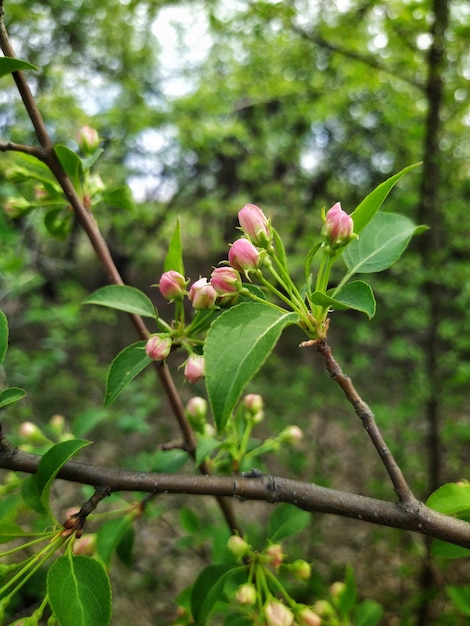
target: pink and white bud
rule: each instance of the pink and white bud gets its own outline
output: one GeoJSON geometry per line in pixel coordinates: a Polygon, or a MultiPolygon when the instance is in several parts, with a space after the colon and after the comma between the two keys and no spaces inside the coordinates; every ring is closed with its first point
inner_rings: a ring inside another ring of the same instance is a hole
{"type": "Polygon", "coordinates": [[[236,593],[236,599],[239,603],[247,605],[254,605],[256,601],[257,597],[257,591],[254,585],[249,583],[245,583],[239,587],[236,593]]]}
{"type": "Polygon", "coordinates": [[[294,614],[283,604],[276,600],[270,600],[265,607],[265,614],[266,624],[269,626],[291,626],[294,622],[294,614]]]}
{"type": "Polygon", "coordinates": [[[238,271],[232,267],[218,267],[211,273],[210,283],[216,291],[219,296],[232,295],[238,293],[242,285],[241,277],[238,271]]]}
{"type": "Polygon", "coordinates": [[[174,270],[170,270],[163,273],[160,279],[159,286],[158,284],[161,293],[164,298],[170,301],[183,298],[186,293],[186,287],[187,281],[180,273],[174,270]]]}
{"type": "Polygon", "coordinates": [[[192,384],[198,382],[205,374],[205,361],[203,356],[196,355],[192,355],[187,359],[184,370],[184,375],[187,380],[192,384]]]}
{"type": "Polygon", "coordinates": [[[217,296],[217,292],[207,280],[208,279],[204,277],[195,282],[191,287],[189,293],[189,298],[191,301],[194,309],[201,310],[210,309],[214,307],[217,296]]]}
{"type": "Polygon", "coordinates": [[[334,598],[338,598],[343,594],[346,589],[346,586],[344,582],[340,581],[335,581],[330,587],[329,592],[330,590],[330,595],[334,598]]]}
{"type": "Polygon", "coordinates": [[[254,245],[266,248],[268,247],[272,240],[272,233],[269,221],[266,217],[261,209],[255,205],[251,204],[247,204],[238,214],[239,222],[242,230],[254,245]]]}
{"type": "Polygon", "coordinates": [[[322,234],[332,250],[345,246],[353,237],[354,223],[350,215],[343,211],[339,202],[338,202],[330,208],[326,215],[325,222],[322,230],[322,234]]]}
{"type": "Polygon", "coordinates": [[[77,141],[78,145],[81,150],[85,155],[89,155],[93,154],[98,147],[100,142],[99,134],[97,130],[89,126],[85,125],[79,131],[77,137],[77,141]]]}
{"type": "Polygon", "coordinates": [[[187,404],[186,407],[187,412],[190,417],[197,421],[201,419],[205,421],[207,414],[208,403],[205,399],[201,397],[195,396],[190,399],[187,404]]]}
{"type": "Polygon", "coordinates": [[[248,239],[242,238],[234,242],[231,246],[228,255],[228,259],[231,266],[240,272],[246,273],[258,269],[260,262],[260,253],[257,249],[248,239]]]}
{"type": "Polygon", "coordinates": [[[308,607],[304,607],[297,612],[296,613],[296,623],[300,626],[321,626],[321,619],[318,614],[317,614],[308,607]]]}
{"type": "Polygon", "coordinates": [[[285,443],[293,445],[298,443],[302,440],[303,436],[303,432],[298,426],[294,425],[290,425],[285,428],[279,435],[279,440],[283,443],[285,443]]]}
{"type": "Polygon", "coordinates": [[[94,533],[87,534],[83,534],[80,538],[76,539],[73,545],[73,551],[75,555],[92,556],[95,554],[97,546],[97,535],[94,533]]]}
{"type": "Polygon", "coordinates": [[[171,338],[167,335],[161,335],[157,334],[151,336],[147,341],[145,348],[146,354],[155,361],[159,361],[163,360],[167,358],[171,351],[172,343],[171,338]]]}
{"type": "Polygon", "coordinates": [[[263,405],[264,405],[262,396],[258,394],[247,394],[243,399],[243,403],[250,417],[254,423],[258,423],[262,421],[264,414],[263,405]]]}
{"type": "Polygon", "coordinates": [[[278,568],[284,560],[284,555],[283,550],[281,544],[273,544],[268,547],[266,551],[266,555],[268,559],[268,561],[273,567],[278,568]]]}
{"type": "Polygon", "coordinates": [[[227,548],[232,554],[238,558],[245,556],[249,552],[250,548],[249,544],[241,537],[238,535],[232,535],[227,542],[227,548]]]}

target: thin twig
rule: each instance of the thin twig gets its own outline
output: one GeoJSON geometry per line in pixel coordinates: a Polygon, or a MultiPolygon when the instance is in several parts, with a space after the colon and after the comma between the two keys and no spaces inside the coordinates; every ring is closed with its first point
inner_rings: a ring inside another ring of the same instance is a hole
{"type": "Polygon", "coordinates": [[[417,501],[406,481],[399,466],[396,462],[383,437],[378,427],[373,413],[369,407],[361,398],[357,392],[349,377],[343,373],[342,369],[334,358],[330,347],[325,340],[321,340],[315,343],[317,351],[323,356],[328,371],[333,379],[342,389],[346,397],[353,407],[355,412],[361,421],[380,457],[389,475],[399,500],[403,504],[413,504],[417,501]]]}

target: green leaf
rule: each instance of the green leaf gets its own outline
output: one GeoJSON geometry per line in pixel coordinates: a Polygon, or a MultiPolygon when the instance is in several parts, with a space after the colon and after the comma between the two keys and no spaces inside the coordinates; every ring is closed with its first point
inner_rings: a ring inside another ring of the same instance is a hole
{"type": "Polygon", "coordinates": [[[107,380],[104,407],[106,407],[113,403],[128,384],[144,369],[152,362],[152,359],[146,355],[145,349],[146,341],[140,341],[129,346],[122,350],[113,361],[109,370],[107,380]]]}
{"type": "Polygon", "coordinates": [[[449,596],[457,609],[463,614],[470,617],[470,586],[468,585],[458,587],[453,585],[448,585],[450,586],[446,586],[446,590],[449,596]]]}
{"type": "Polygon", "coordinates": [[[417,167],[421,163],[417,163],[405,168],[376,187],[358,206],[351,215],[354,222],[354,232],[357,233],[361,232],[379,210],[385,199],[395,184],[406,174],[413,169],[417,167]]]}
{"type": "Polygon", "coordinates": [[[152,457],[151,464],[151,471],[159,473],[175,473],[190,459],[188,452],[180,449],[173,449],[169,450],[157,450],[152,457]]]}
{"type": "Polygon", "coordinates": [[[216,438],[209,435],[202,435],[198,440],[196,451],[196,463],[199,464],[203,462],[211,453],[223,444],[216,438]]]}
{"type": "Polygon", "coordinates": [[[121,187],[104,191],[101,196],[101,200],[107,204],[113,207],[129,211],[134,211],[135,205],[130,188],[127,186],[123,186],[121,187]]]}
{"type": "Polygon", "coordinates": [[[92,155],[81,159],[82,163],[83,170],[86,172],[90,170],[91,168],[97,161],[104,152],[104,148],[98,148],[92,155]]]}
{"type": "Polygon", "coordinates": [[[127,517],[110,520],[101,525],[97,533],[97,547],[100,558],[102,559],[105,565],[109,566],[111,559],[113,553],[124,539],[126,535],[132,528],[131,520],[127,517]]]}
{"type": "Polygon", "coordinates": [[[11,387],[13,388],[8,388],[4,390],[0,393],[0,409],[8,405],[16,402],[20,400],[26,396],[26,392],[23,389],[15,387],[11,387]]]}
{"type": "Polygon", "coordinates": [[[272,542],[277,542],[281,541],[285,538],[296,534],[306,527],[310,520],[310,513],[302,510],[290,504],[285,503],[277,506],[271,515],[268,522],[268,535],[272,542]]]}
{"type": "Polygon", "coordinates": [[[6,315],[0,309],[0,364],[3,362],[7,352],[8,344],[9,331],[8,327],[8,323],[6,315]]]}
{"type": "Polygon", "coordinates": [[[355,612],[355,618],[354,622],[355,626],[376,626],[381,620],[383,613],[383,607],[378,602],[368,599],[360,603],[355,612]]]}
{"type": "Polygon", "coordinates": [[[59,239],[65,239],[70,231],[71,223],[71,217],[72,215],[68,209],[65,209],[62,204],[60,207],[49,210],[44,217],[44,223],[50,234],[59,239]]]}
{"type": "Polygon", "coordinates": [[[470,509],[470,483],[448,483],[440,487],[430,495],[426,503],[427,506],[443,514],[452,515],[470,509]]]}
{"type": "Polygon", "coordinates": [[[328,307],[337,310],[353,309],[366,314],[370,319],[375,315],[376,309],[376,303],[371,286],[362,281],[354,281],[344,286],[335,296],[334,298],[326,294],[319,292],[314,292],[310,298],[311,303],[319,305],[325,308],[328,307]]]}
{"type": "Polygon", "coordinates": [[[75,188],[79,188],[81,179],[84,173],[81,159],[75,152],[66,146],[60,144],[55,146],[55,152],[64,170],[72,182],[75,188]]]}
{"type": "Polygon", "coordinates": [[[288,262],[287,257],[285,251],[284,245],[281,238],[277,232],[274,228],[272,228],[273,238],[273,244],[275,249],[276,255],[282,267],[288,272],[288,262]]]}
{"type": "Polygon", "coordinates": [[[204,626],[217,600],[219,600],[228,575],[234,571],[240,569],[226,564],[218,564],[206,567],[198,576],[194,583],[191,594],[191,609],[195,626],[204,626]]]}
{"type": "Polygon", "coordinates": [[[308,286],[311,279],[311,265],[314,257],[322,245],[322,241],[317,241],[309,251],[307,255],[304,268],[305,272],[305,279],[308,286]]]}
{"type": "Polygon", "coordinates": [[[468,557],[470,556],[470,549],[455,545],[438,539],[434,539],[431,546],[431,554],[436,557],[447,558],[451,558],[449,559],[468,557]]]}
{"type": "Polygon", "coordinates": [[[346,617],[351,612],[356,602],[356,585],[353,571],[351,567],[347,566],[344,584],[343,588],[335,599],[334,601],[338,608],[339,616],[346,617]]]}
{"type": "Polygon", "coordinates": [[[109,285],[101,288],[93,293],[84,300],[83,304],[93,304],[111,308],[144,317],[148,317],[155,318],[155,309],[153,304],[146,294],[134,287],[123,285],[109,285]]]}
{"type": "Polygon", "coordinates": [[[18,538],[27,536],[31,536],[31,534],[25,533],[19,526],[14,523],[7,521],[0,521],[0,543],[8,542],[18,538]]]}
{"type": "Polygon", "coordinates": [[[0,78],[13,72],[24,70],[37,70],[39,68],[25,61],[19,59],[7,57],[0,57],[0,78]]]}
{"type": "Polygon", "coordinates": [[[184,267],[183,258],[181,238],[181,229],[180,218],[178,217],[175,228],[164,263],[164,272],[172,270],[178,272],[183,276],[185,275],[185,271],[184,267]]]}
{"type": "Polygon", "coordinates": [[[210,328],[205,342],[204,353],[206,364],[206,385],[215,421],[219,432],[223,431],[230,416],[246,385],[261,367],[273,349],[282,331],[286,326],[294,324],[299,320],[297,314],[285,312],[263,303],[242,303],[229,309],[217,318],[210,328]]]}
{"type": "Polygon", "coordinates": [[[90,444],[92,442],[76,439],[61,442],[53,446],[44,454],[39,463],[37,472],[33,477],[35,480],[38,492],[45,510],[50,514],[49,501],[49,491],[56,476],[65,463],[82,448],[90,444]]]}
{"type": "Polygon", "coordinates": [[[57,559],[50,568],[47,577],[47,590],[50,604],[60,626],[107,626],[111,619],[111,588],[109,579],[103,565],[95,559],[84,556],[73,556],[68,554],[57,559]]]}
{"type": "Polygon", "coordinates": [[[378,213],[365,229],[358,240],[352,241],[344,251],[342,256],[349,270],[343,282],[347,281],[354,273],[373,273],[382,271],[388,268],[398,260],[406,248],[411,238],[421,228],[415,226],[412,221],[403,216],[389,213],[378,213]]]}

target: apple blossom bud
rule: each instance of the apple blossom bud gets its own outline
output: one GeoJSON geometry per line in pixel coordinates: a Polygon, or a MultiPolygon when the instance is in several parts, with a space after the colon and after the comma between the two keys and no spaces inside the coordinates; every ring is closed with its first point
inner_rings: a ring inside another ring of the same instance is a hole
{"type": "Polygon", "coordinates": [[[81,536],[80,538],[76,539],[73,545],[73,551],[75,555],[93,556],[95,554],[97,546],[97,535],[94,533],[90,533],[81,536]]]}
{"type": "Polygon", "coordinates": [[[267,548],[266,553],[267,558],[268,556],[268,561],[273,567],[278,568],[281,564],[285,556],[283,552],[282,545],[280,544],[272,544],[267,548]]]}
{"type": "Polygon", "coordinates": [[[195,282],[191,287],[189,293],[189,298],[191,301],[194,309],[199,310],[203,310],[213,308],[217,297],[217,292],[207,280],[208,279],[204,277],[195,282]]]}
{"type": "Polygon", "coordinates": [[[257,595],[257,591],[254,585],[249,583],[245,583],[239,587],[236,594],[236,598],[239,603],[247,605],[254,605],[256,601],[257,595]]]}
{"type": "Polygon", "coordinates": [[[296,613],[296,623],[300,626],[320,626],[321,622],[319,615],[307,607],[304,607],[297,612],[296,613]]]}
{"type": "Polygon", "coordinates": [[[4,210],[7,215],[11,218],[15,218],[19,216],[29,209],[31,208],[31,203],[23,197],[16,197],[12,198],[8,198],[4,205],[4,210]]]}
{"type": "Polygon", "coordinates": [[[347,244],[354,236],[354,222],[350,215],[343,211],[339,202],[338,202],[330,208],[326,215],[325,222],[322,231],[323,236],[331,249],[334,250],[347,244]]]}
{"type": "Polygon", "coordinates": [[[145,348],[146,354],[151,358],[156,361],[160,361],[166,359],[170,353],[172,345],[171,338],[167,335],[161,335],[157,334],[151,336],[147,341],[145,348]]]}
{"type": "Polygon", "coordinates": [[[241,537],[238,535],[231,535],[227,543],[227,547],[232,554],[238,558],[245,556],[249,552],[250,548],[249,544],[241,537]]]}
{"type": "Polygon", "coordinates": [[[50,440],[45,436],[37,425],[29,421],[25,421],[20,425],[19,430],[20,435],[29,443],[34,444],[41,444],[50,443],[50,440]]]}
{"type": "Polygon", "coordinates": [[[346,588],[345,582],[337,581],[331,585],[329,590],[331,595],[333,598],[337,598],[343,594],[346,588]]]}
{"type": "Polygon", "coordinates": [[[264,416],[263,403],[263,399],[261,395],[257,394],[247,394],[243,400],[243,405],[245,406],[247,413],[247,419],[251,420],[252,424],[257,424],[261,422],[264,416]]]}
{"type": "Polygon", "coordinates": [[[185,378],[192,384],[200,380],[205,374],[205,361],[203,356],[195,355],[191,355],[187,360],[185,365],[184,374],[185,378]]]}
{"type": "Polygon", "coordinates": [[[164,298],[170,301],[183,298],[186,293],[186,289],[185,289],[187,282],[185,278],[178,272],[174,270],[170,270],[163,273],[160,279],[159,286],[158,284],[161,293],[164,298]]]}
{"type": "Polygon", "coordinates": [[[238,293],[242,285],[241,277],[237,270],[231,267],[222,267],[214,269],[211,275],[210,283],[216,291],[219,296],[232,295],[238,293]]]}
{"type": "Polygon", "coordinates": [[[239,222],[242,230],[254,245],[267,248],[272,239],[272,231],[268,220],[261,209],[255,205],[251,204],[247,204],[238,214],[239,222]]]}
{"type": "Polygon", "coordinates": [[[242,238],[234,242],[231,246],[228,255],[228,259],[231,266],[235,269],[246,274],[247,272],[257,270],[260,263],[260,253],[252,243],[246,239],[242,238]]]}
{"type": "Polygon", "coordinates": [[[265,607],[265,612],[266,624],[269,626],[291,626],[294,622],[294,614],[283,604],[276,600],[270,600],[265,607]]]}
{"type": "Polygon", "coordinates": [[[302,559],[297,559],[289,566],[294,575],[300,579],[306,579],[310,578],[311,574],[311,565],[306,561],[302,559]]]}
{"type": "Polygon", "coordinates": [[[321,617],[329,617],[335,615],[335,611],[332,606],[328,601],[324,600],[318,600],[313,606],[313,610],[321,617]]]}
{"type": "Polygon", "coordinates": [[[283,443],[296,444],[302,440],[303,436],[303,432],[298,426],[294,425],[290,425],[285,428],[279,435],[279,440],[283,443]]]}
{"type": "Polygon", "coordinates": [[[206,424],[207,413],[208,403],[204,398],[200,397],[192,397],[188,402],[186,406],[186,410],[188,418],[192,426],[200,432],[203,431],[206,424]]]}
{"type": "Polygon", "coordinates": [[[77,142],[81,150],[85,155],[89,155],[93,154],[98,147],[100,142],[99,134],[96,129],[92,128],[86,125],[79,130],[77,137],[77,142]]]}

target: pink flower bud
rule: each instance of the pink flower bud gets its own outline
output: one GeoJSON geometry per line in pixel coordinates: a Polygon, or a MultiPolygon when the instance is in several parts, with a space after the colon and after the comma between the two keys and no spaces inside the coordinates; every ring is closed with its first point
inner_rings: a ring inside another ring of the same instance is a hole
{"type": "Polygon", "coordinates": [[[265,608],[265,612],[266,624],[269,626],[292,626],[294,619],[293,613],[282,603],[276,600],[270,600],[265,608]]]}
{"type": "Polygon", "coordinates": [[[186,405],[186,409],[189,416],[195,419],[205,418],[207,414],[207,401],[201,397],[195,396],[190,399],[186,405]]]}
{"type": "Polygon", "coordinates": [[[254,605],[256,601],[257,595],[256,587],[253,584],[247,583],[240,586],[237,591],[236,596],[237,601],[242,604],[249,605],[254,605]]]}
{"type": "Polygon", "coordinates": [[[238,558],[245,556],[249,552],[250,548],[249,544],[241,537],[237,535],[231,535],[227,543],[227,547],[232,554],[238,558]]]}
{"type": "Polygon", "coordinates": [[[286,427],[279,435],[279,440],[283,443],[296,444],[302,440],[303,436],[303,432],[299,427],[295,425],[291,425],[286,427]]]}
{"type": "Polygon", "coordinates": [[[91,155],[98,148],[100,141],[99,135],[96,129],[92,128],[89,126],[83,126],[79,131],[77,137],[77,142],[83,154],[87,155],[91,155]]]}
{"type": "Polygon", "coordinates": [[[232,295],[238,292],[242,285],[241,277],[238,271],[231,267],[218,267],[212,272],[210,282],[213,287],[219,296],[232,295]]]}
{"type": "Polygon", "coordinates": [[[278,568],[283,561],[284,557],[283,549],[281,544],[272,544],[267,548],[266,553],[267,558],[268,556],[268,561],[273,567],[278,568]]]}
{"type": "Polygon", "coordinates": [[[164,298],[170,301],[183,298],[186,293],[186,289],[185,289],[187,282],[185,278],[178,271],[170,270],[163,273],[160,279],[159,288],[161,293],[164,298]]]}
{"type": "Polygon", "coordinates": [[[263,410],[263,397],[258,394],[247,394],[243,399],[243,403],[247,410],[251,414],[256,414],[263,410]]]}
{"type": "Polygon", "coordinates": [[[217,293],[210,283],[208,283],[207,278],[201,278],[192,285],[189,292],[189,297],[195,310],[201,310],[213,308],[217,297],[217,293]]]}
{"type": "Polygon", "coordinates": [[[165,335],[160,335],[156,334],[151,336],[147,341],[145,348],[146,354],[151,358],[156,361],[160,361],[166,359],[170,353],[172,345],[172,342],[169,336],[165,335]]]}
{"type": "Polygon", "coordinates": [[[201,379],[205,374],[205,362],[203,356],[196,355],[192,355],[187,359],[184,371],[184,376],[191,384],[195,383],[201,379]]]}
{"type": "Polygon", "coordinates": [[[336,581],[331,585],[329,590],[332,597],[334,598],[338,598],[343,594],[346,589],[346,587],[345,583],[340,581],[336,581]]]}
{"type": "Polygon", "coordinates": [[[271,243],[272,237],[271,227],[268,220],[261,209],[255,205],[251,204],[247,204],[238,214],[239,222],[242,229],[245,234],[254,245],[265,248],[271,243]]]}
{"type": "Polygon", "coordinates": [[[304,607],[297,612],[296,613],[296,623],[300,626],[320,626],[321,620],[319,616],[308,607],[304,607]]]}
{"type": "Polygon", "coordinates": [[[89,534],[86,534],[75,540],[73,547],[73,551],[75,555],[93,556],[95,554],[97,546],[97,536],[94,532],[89,534]]]}
{"type": "Polygon", "coordinates": [[[260,253],[252,243],[246,239],[242,238],[234,242],[231,246],[228,255],[228,259],[231,266],[235,269],[246,274],[246,272],[256,270],[260,263],[260,253]]]}
{"type": "Polygon", "coordinates": [[[339,202],[337,202],[334,206],[330,208],[326,215],[324,226],[323,225],[322,233],[327,242],[332,249],[337,249],[347,244],[353,236],[354,223],[350,215],[343,211],[339,202]]]}

